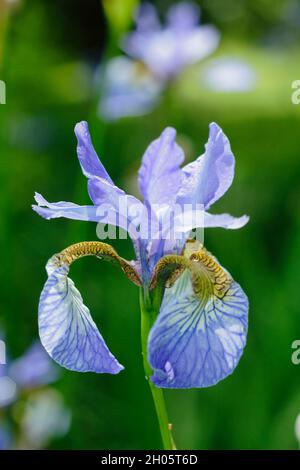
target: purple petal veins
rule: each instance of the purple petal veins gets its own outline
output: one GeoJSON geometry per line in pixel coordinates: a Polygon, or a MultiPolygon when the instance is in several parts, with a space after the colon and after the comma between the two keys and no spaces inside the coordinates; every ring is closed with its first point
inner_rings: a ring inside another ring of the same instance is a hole
{"type": "Polygon", "coordinates": [[[154,372],[152,380],[157,387],[168,388],[188,388],[207,387],[215,384],[233,372],[238,363],[243,351],[246,341],[248,318],[248,301],[246,296],[239,285],[234,281],[226,294],[222,299],[213,297],[202,303],[194,293],[189,272],[185,271],[171,289],[166,289],[159,315],[150,333],[148,343],[148,360],[154,372]]]}
{"type": "Polygon", "coordinates": [[[89,310],[83,303],[82,297],[71,279],[67,277],[68,271],[68,265],[58,267],[52,266],[51,259],[47,266],[48,278],[41,294],[39,306],[39,333],[42,344],[51,357],[62,366],[74,371],[118,374],[123,368],[110,352],[90,314],[89,310]]]}

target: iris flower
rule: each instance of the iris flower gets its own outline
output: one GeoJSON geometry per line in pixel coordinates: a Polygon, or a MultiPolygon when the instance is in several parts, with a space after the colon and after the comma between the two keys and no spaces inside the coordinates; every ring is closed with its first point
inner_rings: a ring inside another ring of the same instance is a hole
{"type": "Polygon", "coordinates": [[[216,49],[219,41],[219,34],[215,27],[209,25],[199,26],[200,9],[193,2],[182,2],[172,6],[168,11],[166,25],[162,26],[159,21],[157,13],[153,5],[146,2],[138,9],[136,17],[136,30],[126,35],[122,42],[122,48],[130,57],[122,56],[113,58],[100,67],[99,80],[101,95],[98,109],[99,115],[107,121],[113,121],[125,117],[142,115],[151,111],[158,103],[164,88],[168,83],[172,79],[188,66],[206,57],[216,49]]]}
{"type": "Polygon", "coordinates": [[[200,10],[197,5],[192,2],[181,2],[171,6],[167,14],[166,23],[163,27],[160,22],[155,8],[150,3],[144,2],[138,11],[136,22],[136,30],[128,34],[124,40],[123,47],[126,53],[130,56],[145,63],[156,77],[163,80],[170,80],[188,66],[204,58],[215,50],[219,41],[219,34],[215,27],[208,25],[199,25],[200,10]]]}
{"type": "Polygon", "coordinates": [[[47,264],[48,277],[41,294],[39,306],[39,332],[42,343],[51,357],[62,366],[73,371],[117,374],[124,368],[111,353],[73,281],[68,276],[70,265],[79,258],[90,255],[115,263],[131,281],[140,287],[141,293],[145,336],[144,358],[153,372],[149,373],[152,383],[158,388],[186,388],[211,386],[227,376],[234,370],[242,354],[246,341],[248,309],[248,300],[242,289],[200,241],[190,238],[191,230],[197,227],[220,227],[237,230],[248,222],[248,216],[236,218],[228,214],[213,215],[206,211],[229,189],[233,179],[235,162],[228,139],[217,124],[211,123],[204,154],[182,168],[185,153],[176,142],[176,130],[167,127],[158,138],[151,143],[144,153],[138,177],[139,187],[144,203],[126,193],[115,185],[95,152],[86,122],[80,122],[74,127],[78,142],[77,151],[81,168],[88,181],[88,192],[93,204],[82,206],[69,202],[48,203],[40,194],[36,194],[33,209],[44,218],[49,219],[61,217],[117,225],[127,230],[133,241],[136,260],[127,262],[109,245],[100,241],[83,242],[70,246],[52,257],[47,264]],[[202,217],[190,217],[195,214],[199,205],[203,208],[202,217]],[[187,217],[181,214],[176,208],[188,207],[187,217]]]}

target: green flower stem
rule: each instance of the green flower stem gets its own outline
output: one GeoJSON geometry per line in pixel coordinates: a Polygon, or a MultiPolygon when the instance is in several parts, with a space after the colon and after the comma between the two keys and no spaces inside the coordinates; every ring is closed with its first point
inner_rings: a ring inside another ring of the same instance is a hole
{"type": "Polygon", "coordinates": [[[151,392],[154,403],[159,424],[163,447],[166,450],[175,450],[176,448],[171,432],[171,426],[169,422],[164,397],[163,390],[155,386],[150,379],[153,373],[147,359],[147,343],[150,330],[156,318],[158,313],[162,295],[161,289],[156,288],[154,293],[141,289],[140,294],[141,322],[141,329],[142,349],[143,361],[145,373],[151,392]]]}

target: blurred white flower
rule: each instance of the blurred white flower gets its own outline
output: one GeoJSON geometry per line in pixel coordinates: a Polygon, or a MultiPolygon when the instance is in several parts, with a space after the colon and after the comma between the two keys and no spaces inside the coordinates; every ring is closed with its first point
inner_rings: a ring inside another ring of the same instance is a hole
{"type": "Polygon", "coordinates": [[[56,391],[52,389],[48,389],[31,395],[25,405],[24,413],[21,420],[21,428],[26,444],[22,443],[22,448],[26,447],[35,449],[43,448],[49,441],[55,437],[62,437],[68,432],[71,421],[71,412],[65,405],[62,396],[56,391]]]}
{"type": "Polygon", "coordinates": [[[220,92],[244,92],[251,91],[255,87],[257,79],[254,69],[245,61],[237,58],[227,57],[222,57],[224,58],[217,59],[210,62],[203,74],[202,81],[205,86],[213,91],[220,92]]]}

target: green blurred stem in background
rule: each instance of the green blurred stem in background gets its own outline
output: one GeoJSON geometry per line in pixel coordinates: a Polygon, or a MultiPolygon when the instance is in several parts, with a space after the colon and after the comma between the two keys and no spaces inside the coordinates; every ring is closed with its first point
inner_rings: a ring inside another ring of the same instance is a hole
{"type": "Polygon", "coordinates": [[[140,291],[141,324],[141,329],[142,351],[145,374],[150,388],[155,407],[160,429],[164,450],[175,450],[176,448],[171,432],[171,426],[169,422],[164,397],[163,390],[155,386],[150,379],[153,373],[147,359],[147,343],[150,330],[158,314],[162,296],[161,290],[157,287],[154,291],[150,292],[145,288],[140,291]]]}
{"type": "Polygon", "coordinates": [[[124,34],[129,30],[134,18],[134,10],[138,7],[139,1],[137,0],[101,0],[102,5],[108,22],[109,27],[108,31],[109,31],[108,43],[106,49],[106,57],[112,57],[118,54],[121,40],[124,34]]]}

